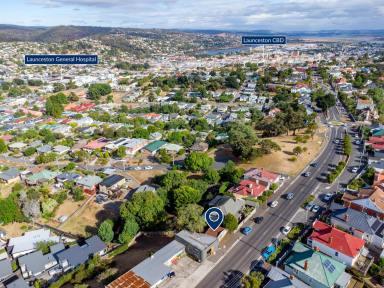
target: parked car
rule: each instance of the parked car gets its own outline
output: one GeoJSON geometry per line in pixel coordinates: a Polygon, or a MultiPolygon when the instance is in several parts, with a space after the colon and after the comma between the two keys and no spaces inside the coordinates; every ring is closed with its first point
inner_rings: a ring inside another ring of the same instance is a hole
{"type": "Polygon", "coordinates": [[[263,259],[267,261],[271,255],[272,255],[274,251],[275,253],[276,247],[272,244],[271,244],[265,248],[262,253],[262,255],[263,259]]]}
{"type": "Polygon", "coordinates": [[[307,172],[303,173],[304,178],[305,177],[307,177],[311,176],[311,172],[307,172]]]}
{"type": "Polygon", "coordinates": [[[288,224],[286,227],[285,225],[282,229],[282,233],[285,235],[289,235],[288,234],[291,230],[292,229],[288,224]]]}
{"type": "Polygon", "coordinates": [[[339,144],[341,142],[337,139],[335,139],[334,142],[335,144],[339,144]]]}
{"type": "Polygon", "coordinates": [[[309,210],[308,211],[312,210],[312,209],[314,205],[313,203],[309,203],[305,206],[305,210],[309,210]]]}
{"type": "Polygon", "coordinates": [[[262,222],[264,218],[261,216],[260,217],[256,217],[254,220],[256,224],[260,224],[262,222]]]}
{"type": "Polygon", "coordinates": [[[310,166],[315,167],[319,166],[318,165],[318,163],[314,163],[316,162],[312,163],[311,162],[310,166]]]}
{"type": "Polygon", "coordinates": [[[333,195],[332,193],[327,193],[325,196],[324,194],[323,201],[328,202],[332,199],[333,195]]]}
{"type": "Polygon", "coordinates": [[[295,195],[291,192],[287,194],[286,197],[287,200],[292,200],[294,196],[295,195]]]}
{"type": "Polygon", "coordinates": [[[151,170],[154,168],[151,166],[145,166],[144,169],[147,170],[151,170]]]}
{"type": "Polygon", "coordinates": [[[278,203],[278,201],[274,200],[276,201],[274,201],[270,203],[270,207],[273,208],[277,207],[278,203]]]}
{"type": "Polygon", "coordinates": [[[312,212],[316,213],[320,210],[320,206],[318,205],[314,205],[311,210],[312,210],[312,212]]]}
{"type": "Polygon", "coordinates": [[[247,226],[243,228],[242,228],[241,232],[245,235],[247,235],[251,233],[252,232],[252,228],[248,226],[247,226]]]}
{"type": "Polygon", "coordinates": [[[172,271],[168,273],[168,277],[171,278],[175,277],[176,275],[174,271],[172,271]]]}
{"type": "Polygon", "coordinates": [[[359,169],[358,167],[353,167],[351,170],[352,173],[357,173],[359,169]]]}

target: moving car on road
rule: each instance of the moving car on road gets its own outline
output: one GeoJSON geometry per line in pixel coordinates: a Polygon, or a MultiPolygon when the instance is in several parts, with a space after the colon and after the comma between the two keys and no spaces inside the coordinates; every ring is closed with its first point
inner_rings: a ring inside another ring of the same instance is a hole
{"type": "Polygon", "coordinates": [[[274,200],[276,201],[274,201],[270,203],[270,207],[273,208],[277,207],[278,203],[278,201],[274,200]]]}
{"type": "Polygon", "coordinates": [[[295,195],[291,192],[287,194],[286,197],[287,200],[292,200],[294,196],[295,195]]]}
{"type": "Polygon", "coordinates": [[[261,216],[260,217],[256,217],[254,220],[256,224],[260,224],[262,222],[264,218],[261,216]]]}
{"type": "Polygon", "coordinates": [[[247,235],[251,233],[252,232],[252,228],[248,226],[247,226],[243,228],[242,228],[241,232],[245,235],[247,235]]]}
{"type": "Polygon", "coordinates": [[[307,172],[303,173],[304,178],[305,177],[307,177],[311,176],[311,172],[307,172]]]}

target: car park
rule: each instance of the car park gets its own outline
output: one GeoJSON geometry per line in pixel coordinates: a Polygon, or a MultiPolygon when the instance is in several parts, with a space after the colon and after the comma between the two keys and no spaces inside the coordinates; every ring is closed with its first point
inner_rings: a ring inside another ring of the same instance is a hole
{"type": "Polygon", "coordinates": [[[282,233],[285,235],[289,235],[288,234],[291,230],[292,228],[291,227],[287,225],[288,226],[284,226],[282,229],[282,233]]]}
{"type": "Polygon", "coordinates": [[[277,207],[278,203],[278,201],[274,200],[276,201],[274,201],[270,203],[270,207],[273,208],[277,207]]]}
{"type": "Polygon", "coordinates": [[[293,199],[294,195],[291,191],[290,193],[286,194],[286,199],[289,200],[293,199]]]}
{"type": "Polygon", "coordinates": [[[245,235],[247,235],[251,233],[252,232],[252,228],[248,226],[247,226],[243,228],[242,228],[241,232],[245,235]]]}
{"type": "Polygon", "coordinates": [[[314,205],[311,210],[312,212],[316,213],[320,210],[320,206],[318,205],[314,205]]]}

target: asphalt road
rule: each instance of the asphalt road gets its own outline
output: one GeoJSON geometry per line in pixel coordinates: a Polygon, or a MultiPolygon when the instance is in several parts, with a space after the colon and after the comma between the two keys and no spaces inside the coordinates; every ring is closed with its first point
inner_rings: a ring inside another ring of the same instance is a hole
{"type": "MultiPolygon", "coordinates": [[[[260,252],[270,243],[272,239],[278,235],[281,228],[291,221],[301,205],[308,196],[316,191],[324,194],[334,189],[338,182],[331,186],[325,182],[325,178],[330,169],[336,165],[342,158],[342,149],[341,145],[334,144],[332,140],[336,138],[342,139],[345,132],[345,127],[331,127],[328,132],[328,143],[316,161],[317,167],[308,167],[306,171],[309,171],[313,174],[309,177],[299,176],[280,190],[271,200],[279,200],[279,205],[275,208],[264,207],[258,211],[256,216],[264,216],[264,221],[260,224],[253,224],[253,229],[252,233],[242,238],[207,275],[197,286],[198,288],[215,287],[240,287],[240,280],[245,273],[248,273],[260,256],[260,252]],[[292,200],[285,200],[280,196],[292,191],[295,196],[292,200]]],[[[339,120],[339,113],[334,107],[330,114],[330,120],[339,120]]],[[[355,175],[347,173],[342,175],[342,182],[346,181],[355,175]]]]}

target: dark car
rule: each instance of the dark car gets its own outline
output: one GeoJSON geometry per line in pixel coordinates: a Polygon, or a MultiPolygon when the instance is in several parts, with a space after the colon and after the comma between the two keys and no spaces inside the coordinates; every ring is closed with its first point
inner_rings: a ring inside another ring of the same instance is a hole
{"type": "Polygon", "coordinates": [[[256,217],[254,220],[256,224],[259,224],[263,221],[263,217],[256,217]]]}
{"type": "Polygon", "coordinates": [[[174,271],[172,271],[168,273],[168,277],[171,278],[175,277],[176,275],[174,271]]]}

